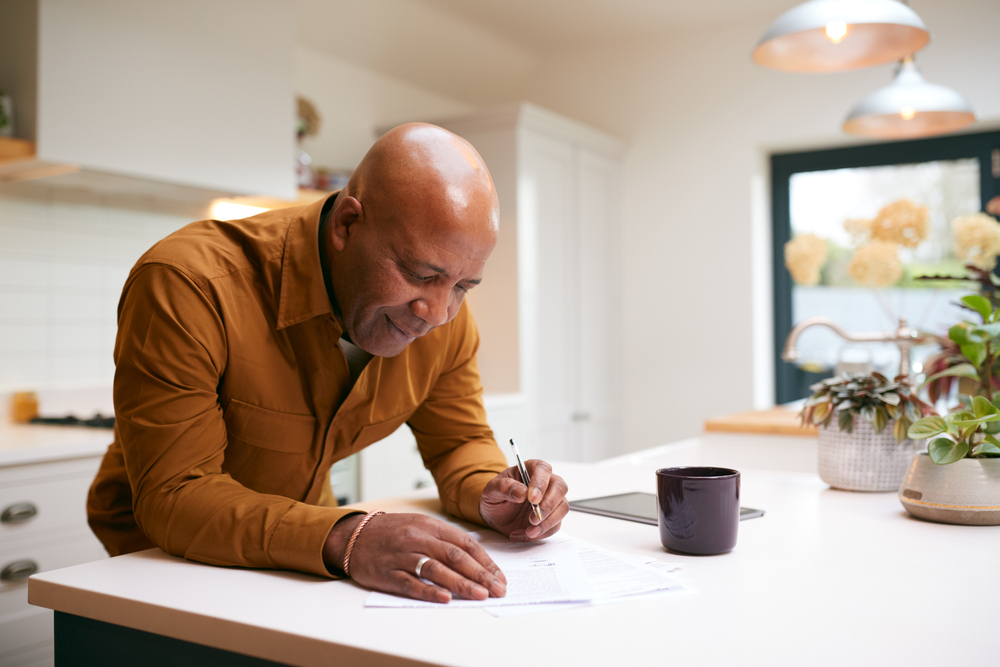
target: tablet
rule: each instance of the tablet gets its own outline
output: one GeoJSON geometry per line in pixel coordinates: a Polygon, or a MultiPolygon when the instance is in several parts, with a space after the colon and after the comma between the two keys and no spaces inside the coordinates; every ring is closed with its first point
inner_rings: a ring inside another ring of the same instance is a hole
{"type": "MultiPolygon", "coordinates": [[[[578,511],[653,525],[657,525],[657,503],[655,494],[634,492],[628,493],[573,501],[569,502],[570,509],[578,511]]],[[[740,507],[740,520],[763,516],[765,511],[751,508],[740,507]]]]}

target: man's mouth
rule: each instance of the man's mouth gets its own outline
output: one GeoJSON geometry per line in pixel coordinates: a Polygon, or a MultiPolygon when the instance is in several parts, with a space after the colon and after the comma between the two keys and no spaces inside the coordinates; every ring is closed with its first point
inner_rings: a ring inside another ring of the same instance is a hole
{"type": "Polygon", "coordinates": [[[390,326],[390,330],[399,338],[411,340],[419,337],[424,334],[418,333],[412,333],[404,329],[398,325],[386,315],[386,318],[390,326]]]}

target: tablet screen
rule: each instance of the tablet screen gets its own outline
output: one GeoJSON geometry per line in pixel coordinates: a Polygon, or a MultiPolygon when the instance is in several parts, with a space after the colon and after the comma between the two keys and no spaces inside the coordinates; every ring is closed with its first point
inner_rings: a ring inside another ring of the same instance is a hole
{"type": "Polygon", "coordinates": [[[656,525],[657,519],[656,496],[653,494],[636,492],[574,501],[569,503],[571,509],[598,514],[656,525]]]}
{"type": "MultiPolygon", "coordinates": [[[[569,502],[570,509],[579,511],[649,524],[657,526],[657,510],[655,494],[634,492],[630,493],[573,501],[569,502]]],[[[745,507],[740,507],[740,521],[764,515],[764,511],[745,507]]]]}

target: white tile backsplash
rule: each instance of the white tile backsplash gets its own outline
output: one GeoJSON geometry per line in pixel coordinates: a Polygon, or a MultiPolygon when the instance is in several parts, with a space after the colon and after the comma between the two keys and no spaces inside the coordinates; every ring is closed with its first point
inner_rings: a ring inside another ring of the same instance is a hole
{"type": "Polygon", "coordinates": [[[155,242],[197,218],[189,214],[177,215],[169,203],[139,203],[136,208],[123,208],[101,196],[61,190],[39,181],[37,186],[11,194],[0,188],[0,390],[37,389],[67,386],[106,385],[113,377],[114,367],[112,357],[117,321],[116,311],[121,290],[134,262],[155,242]]]}

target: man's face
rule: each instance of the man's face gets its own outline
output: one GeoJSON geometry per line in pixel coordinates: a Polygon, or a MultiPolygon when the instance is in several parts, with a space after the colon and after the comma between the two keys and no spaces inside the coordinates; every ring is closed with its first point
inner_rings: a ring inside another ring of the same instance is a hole
{"type": "Polygon", "coordinates": [[[346,331],[354,343],[371,354],[387,357],[398,355],[411,341],[455,318],[467,292],[480,282],[488,258],[496,242],[496,232],[492,225],[471,224],[451,211],[426,209],[374,219],[369,215],[353,225],[337,262],[342,262],[339,283],[335,285],[336,298],[346,331]]]}

